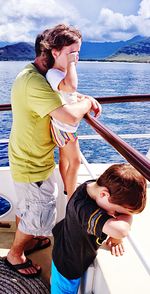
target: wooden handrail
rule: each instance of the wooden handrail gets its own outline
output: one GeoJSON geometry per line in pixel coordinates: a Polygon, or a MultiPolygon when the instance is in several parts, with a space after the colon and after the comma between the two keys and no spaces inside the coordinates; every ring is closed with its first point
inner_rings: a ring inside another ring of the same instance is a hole
{"type": "Polygon", "coordinates": [[[104,104],[112,103],[116,103],[133,102],[146,102],[150,101],[150,94],[142,94],[138,95],[132,95],[118,96],[100,97],[96,97],[96,99],[99,103],[104,104]]]}
{"type": "Polygon", "coordinates": [[[113,132],[107,127],[103,125],[103,124],[99,122],[93,117],[89,114],[87,114],[83,117],[86,119],[87,123],[91,125],[98,134],[99,134],[109,143],[133,166],[142,174],[143,174],[146,179],[150,181],[150,160],[123,140],[117,135],[113,132]]]}
{"type": "Polygon", "coordinates": [[[12,104],[0,104],[0,111],[7,111],[12,110],[11,105],[12,104]]]}
{"type": "MultiPolygon", "coordinates": [[[[146,102],[150,101],[150,94],[140,94],[138,95],[133,95],[119,96],[115,96],[95,97],[95,98],[98,102],[102,104],[115,103],[133,102],[146,102]]],[[[0,111],[4,111],[11,110],[11,104],[0,104],[0,111]]]]}

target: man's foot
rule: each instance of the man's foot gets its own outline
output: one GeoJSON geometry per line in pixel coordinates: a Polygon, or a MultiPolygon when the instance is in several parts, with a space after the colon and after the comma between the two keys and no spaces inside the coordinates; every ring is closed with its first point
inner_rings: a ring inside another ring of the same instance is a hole
{"type": "Polygon", "coordinates": [[[13,264],[9,262],[7,258],[4,259],[6,265],[12,270],[16,272],[22,276],[26,277],[27,278],[33,278],[37,277],[41,273],[41,269],[40,266],[34,265],[33,264],[31,260],[29,259],[28,259],[23,263],[17,264],[13,264]]]}
{"type": "Polygon", "coordinates": [[[24,253],[26,256],[36,251],[47,248],[48,247],[51,245],[51,240],[49,238],[45,237],[35,237],[35,239],[34,237],[30,243],[30,247],[25,250],[24,253]]]}

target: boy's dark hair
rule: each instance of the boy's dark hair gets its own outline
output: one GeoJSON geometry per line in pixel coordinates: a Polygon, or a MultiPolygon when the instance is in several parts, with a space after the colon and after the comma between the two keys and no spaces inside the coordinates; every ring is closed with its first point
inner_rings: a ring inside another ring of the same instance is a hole
{"type": "Polygon", "coordinates": [[[55,28],[45,30],[45,31],[37,36],[35,43],[35,48],[36,56],[40,56],[44,51],[47,56],[48,56],[50,61],[51,67],[53,67],[55,61],[52,55],[51,50],[54,49],[61,50],[64,46],[68,46],[74,43],[78,42],[79,39],[82,39],[82,36],[79,30],[78,31],[75,27],[64,25],[66,24],[60,24],[54,27],[55,28]]]}
{"type": "Polygon", "coordinates": [[[141,212],[145,207],[146,203],[146,180],[134,167],[129,164],[115,164],[111,166],[98,178],[96,182],[97,182],[98,186],[102,186],[106,187],[109,190],[110,196],[109,202],[120,205],[133,211],[137,213],[141,212]]]}

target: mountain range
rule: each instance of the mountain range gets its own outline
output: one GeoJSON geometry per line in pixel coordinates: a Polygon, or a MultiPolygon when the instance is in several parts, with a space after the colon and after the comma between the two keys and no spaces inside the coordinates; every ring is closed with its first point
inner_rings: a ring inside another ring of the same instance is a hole
{"type": "MultiPolygon", "coordinates": [[[[82,44],[80,54],[80,60],[84,60],[113,61],[117,61],[140,62],[150,62],[150,37],[135,36],[135,37],[131,39],[126,41],[112,42],[95,42],[83,41],[82,44]]],[[[34,47],[34,43],[21,42],[13,44],[5,43],[0,41],[0,61],[13,60],[19,61],[28,60],[34,60],[35,56],[34,47]]]]}
{"type": "Polygon", "coordinates": [[[139,42],[132,43],[125,46],[121,48],[114,54],[112,54],[112,56],[107,57],[107,61],[115,61],[140,62],[146,62],[150,63],[150,37],[144,39],[139,42]]]}

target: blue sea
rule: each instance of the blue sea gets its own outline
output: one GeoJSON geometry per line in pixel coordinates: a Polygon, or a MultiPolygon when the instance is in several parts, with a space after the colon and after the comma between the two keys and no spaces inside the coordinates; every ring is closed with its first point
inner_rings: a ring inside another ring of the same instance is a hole
{"type": "MultiPolygon", "coordinates": [[[[86,62],[79,62],[77,67],[79,82],[78,91],[84,94],[92,95],[94,97],[122,95],[137,94],[150,94],[150,84],[149,80],[150,74],[150,65],[145,63],[124,63],[86,62]]],[[[131,102],[129,103],[107,104],[102,106],[102,114],[99,120],[110,129],[118,135],[125,134],[146,134],[150,133],[150,102],[131,102]]],[[[99,162],[103,163],[108,162],[125,162],[124,158],[112,147],[108,143],[103,140],[95,140],[80,140],[80,147],[82,151],[89,163],[93,162],[95,163],[99,162]]],[[[0,103],[10,103],[10,94],[12,84],[17,74],[28,62],[4,62],[0,61],[0,103]]],[[[8,139],[12,122],[11,111],[0,112],[0,139],[8,139]]],[[[145,155],[150,147],[150,139],[123,139],[132,146],[145,155]]],[[[7,144],[0,144],[0,166],[8,166],[7,148],[7,144]]],[[[83,119],[78,130],[78,134],[97,134],[83,119]]],[[[55,156],[57,162],[58,155],[58,151],[56,147],[55,156]]]]}

